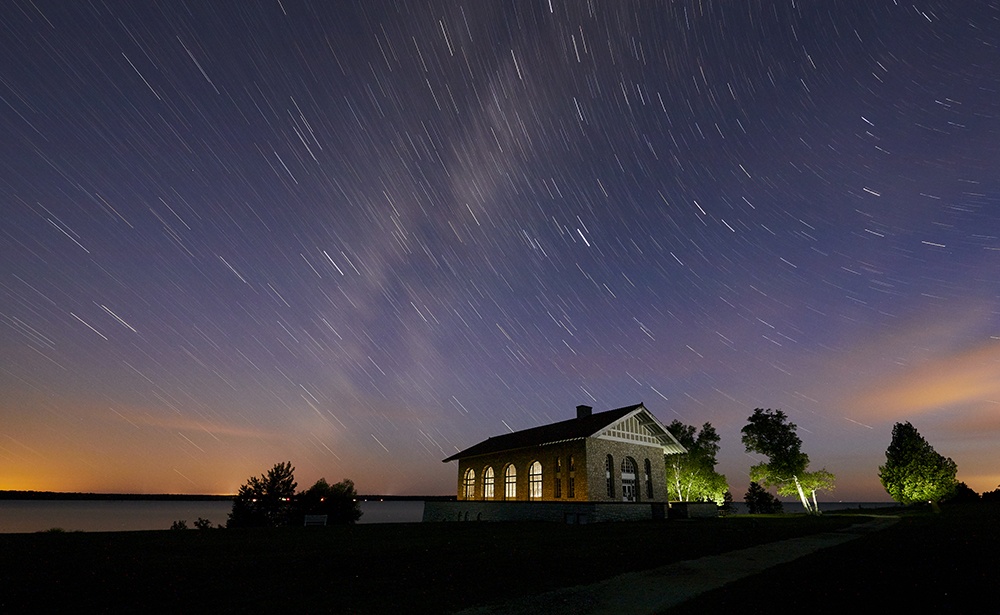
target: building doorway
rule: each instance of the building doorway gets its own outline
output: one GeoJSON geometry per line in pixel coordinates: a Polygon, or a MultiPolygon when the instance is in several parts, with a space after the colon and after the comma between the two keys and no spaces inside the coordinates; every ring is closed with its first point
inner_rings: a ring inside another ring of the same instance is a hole
{"type": "Polygon", "coordinates": [[[633,502],[637,501],[636,483],[636,475],[637,471],[636,462],[630,457],[625,457],[622,462],[621,471],[621,483],[622,501],[627,502],[633,502]]]}

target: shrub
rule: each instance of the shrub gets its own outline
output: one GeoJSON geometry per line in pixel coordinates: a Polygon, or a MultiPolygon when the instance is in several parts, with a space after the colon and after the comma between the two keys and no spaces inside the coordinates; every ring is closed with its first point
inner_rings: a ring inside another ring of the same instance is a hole
{"type": "Polygon", "coordinates": [[[201,530],[212,529],[212,523],[210,520],[200,517],[194,522],[194,528],[201,530]]]}

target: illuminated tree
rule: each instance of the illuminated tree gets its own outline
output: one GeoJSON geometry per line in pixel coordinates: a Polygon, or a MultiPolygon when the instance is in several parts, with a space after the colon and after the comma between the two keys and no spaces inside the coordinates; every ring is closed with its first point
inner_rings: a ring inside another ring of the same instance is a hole
{"type": "Polygon", "coordinates": [[[349,479],[345,479],[333,485],[328,484],[325,478],[321,478],[310,488],[297,496],[296,500],[298,508],[302,514],[317,515],[327,515],[327,524],[353,524],[363,515],[358,502],[354,483],[349,479]]]}
{"type": "Polygon", "coordinates": [[[816,498],[816,492],[822,490],[833,490],[835,487],[835,476],[824,468],[814,472],[804,472],[798,477],[799,481],[798,486],[793,482],[786,483],[778,487],[777,494],[784,496],[793,496],[798,495],[798,487],[800,486],[802,490],[807,496],[811,498],[812,510],[807,509],[807,512],[811,512],[815,514],[819,514],[818,504],[816,498]]]}
{"type": "Polygon", "coordinates": [[[227,522],[227,527],[275,527],[287,524],[292,510],[292,502],[297,484],[294,480],[294,469],[289,462],[277,464],[264,475],[257,477],[250,477],[246,483],[240,487],[227,522]]]}
{"type": "Polygon", "coordinates": [[[666,465],[668,492],[679,501],[713,501],[718,505],[723,505],[728,487],[726,477],[715,470],[720,438],[713,426],[706,422],[698,433],[697,428],[674,420],[667,428],[687,450],[687,454],[674,454],[666,457],[666,465]]]}
{"type": "Polygon", "coordinates": [[[879,477],[883,486],[893,500],[905,505],[920,502],[929,502],[936,513],[939,509],[938,502],[949,497],[956,489],[957,466],[954,461],[939,454],[934,449],[909,422],[894,424],[891,442],[886,452],[886,464],[879,467],[879,477]]]}
{"type": "MultiPolygon", "coordinates": [[[[750,480],[766,486],[776,486],[779,494],[797,494],[806,512],[811,513],[818,512],[806,497],[806,486],[802,483],[807,476],[809,456],[801,451],[801,440],[796,433],[796,425],[787,421],[786,415],[780,410],[763,409],[757,408],[748,419],[748,424],[741,429],[742,440],[747,452],[753,452],[766,456],[769,461],[752,466],[750,470],[750,480]]],[[[826,472],[832,485],[833,475],[826,472]]]]}

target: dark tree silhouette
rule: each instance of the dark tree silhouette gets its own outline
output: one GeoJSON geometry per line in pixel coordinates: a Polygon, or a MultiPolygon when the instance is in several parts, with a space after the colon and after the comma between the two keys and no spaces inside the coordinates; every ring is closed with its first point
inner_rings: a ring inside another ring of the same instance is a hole
{"type": "Polygon", "coordinates": [[[345,479],[333,485],[328,484],[325,478],[321,478],[311,487],[297,496],[296,501],[299,512],[303,515],[327,515],[327,524],[353,524],[361,517],[362,513],[353,481],[349,479],[345,479]]]}
{"type": "Polygon", "coordinates": [[[984,492],[981,497],[983,502],[988,503],[1000,503],[1000,484],[996,489],[992,491],[984,492]]]}
{"type": "Polygon", "coordinates": [[[194,522],[194,526],[196,529],[203,530],[212,529],[213,527],[212,523],[209,519],[198,517],[198,519],[194,522]]]}
{"type": "Polygon", "coordinates": [[[727,489],[723,495],[723,503],[718,508],[718,512],[720,516],[727,516],[735,512],[734,502],[732,493],[727,489]]]}
{"type": "Polygon", "coordinates": [[[249,478],[246,484],[241,486],[235,499],[227,524],[228,528],[247,527],[275,527],[287,524],[292,511],[292,502],[297,484],[294,480],[294,469],[289,462],[277,464],[264,475],[249,478]]]}
{"type": "Polygon", "coordinates": [[[779,514],[783,512],[783,507],[782,502],[773,495],[768,492],[757,482],[751,482],[748,490],[744,496],[744,500],[747,505],[749,514],[779,514]]]}
{"type": "Polygon", "coordinates": [[[978,503],[982,501],[981,496],[964,482],[959,482],[956,486],[954,493],[946,500],[951,503],[978,503]]]}
{"type": "Polygon", "coordinates": [[[909,422],[894,424],[891,442],[886,452],[886,464],[879,467],[879,478],[890,497],[897,502],[906,505],[921,502],[929,502],[935,512],[939,511],[939,502],[951,496],[957,487],[957,466],[954,461],[939,454],[934,449],[909,422]]]}

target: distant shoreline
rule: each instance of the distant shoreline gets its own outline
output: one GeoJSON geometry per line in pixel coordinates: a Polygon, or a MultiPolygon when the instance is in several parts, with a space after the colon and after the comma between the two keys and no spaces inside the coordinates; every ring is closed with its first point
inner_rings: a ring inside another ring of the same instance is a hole
{"type": "MultiPolygon", "coordinates": [[[[228,495],[206,494],[138,494],[130,493],[118,494],[82,492],[61,492],[21,490],[0,491],[0,501],[7,500],[57,500],[80,501],[84,500],[105,501],[230,501],[235,498],[235,494],[228,495]]],[[[390,495],[359,495],[358,500],[409,501],[447,501],[456,500],[455,496],[412,496],[390,495]]]]}
{"type": "MultiPolygon", "coordinates": [[[[102,501],[233,501],[235,494],[146,494],[124,493],[62,492],[23,490],[0,490],[0,501],[13,500],[25,500],[102,501]]],[[[454,501],[458,498],[453,495],[395,495],[363,494],[356,499],[363,501],[454,501]]],[[[827,501],[820,504],[825,508],[831,508],[839,504],[851,507],[879,507],[895,505],[893,501],[827,501]]],[[[792,500],[783,503],[795,507],[797,500],[792,500]]]]}

